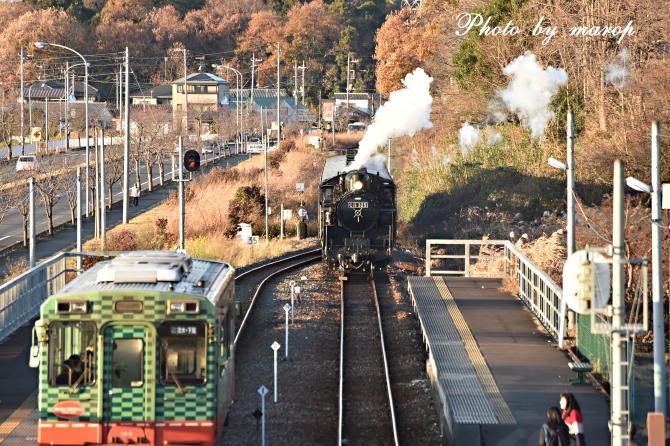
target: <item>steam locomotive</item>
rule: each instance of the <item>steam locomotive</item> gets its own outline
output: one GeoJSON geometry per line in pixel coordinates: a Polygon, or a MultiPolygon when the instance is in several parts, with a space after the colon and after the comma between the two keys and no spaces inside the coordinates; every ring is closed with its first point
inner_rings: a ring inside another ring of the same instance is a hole
{"type": "Polygon", "coordinates": [[[364,271],[373,274],[374,270],[385,267],[390,262],[396,235],[396,187],[385,165],[381,163],[371,171],[364,167],[347,171],[347,167],[353,160],[353,154],[350,150],[348,155],[344,155],[329,157],[324,164],[319,189],[319,235],[321,240],[323,261],[334,269],[338,269],[343,273],[354,271],[364,271]]]}

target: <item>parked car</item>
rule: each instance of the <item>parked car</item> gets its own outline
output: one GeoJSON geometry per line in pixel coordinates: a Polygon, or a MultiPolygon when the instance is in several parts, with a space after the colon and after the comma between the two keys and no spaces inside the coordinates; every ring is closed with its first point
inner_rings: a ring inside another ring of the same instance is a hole
{"type": "Polygon", "coordinates": [[[37,160],[36,156],[20,156],[17,162],[16,169],[17,172],[25,170],[33,170],[37,169],[37,160]]]}

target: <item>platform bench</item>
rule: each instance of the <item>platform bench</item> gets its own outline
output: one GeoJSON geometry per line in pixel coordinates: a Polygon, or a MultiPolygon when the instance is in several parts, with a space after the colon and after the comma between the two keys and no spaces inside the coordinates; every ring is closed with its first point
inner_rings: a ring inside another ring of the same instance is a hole
{"type": "Polygon", "coordinates": [[[591,385],[590,383],[584,380],[584,374],[592,371],[593,369],[590,363],[572,362],[568,364],[571,370],[577,373],[577,378],[569,379],[572,385],[591,385]]]}

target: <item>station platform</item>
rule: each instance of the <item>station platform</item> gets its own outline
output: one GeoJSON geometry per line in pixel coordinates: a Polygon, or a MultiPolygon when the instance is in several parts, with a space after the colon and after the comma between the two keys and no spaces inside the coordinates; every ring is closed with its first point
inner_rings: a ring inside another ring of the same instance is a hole
{"type": "Polygon", "coordinates": [[[429,353],[428,370],[443,423],[449,427],[448,434],[455,444],[484,444],[488,446],[501,446],[538,445],[540,427],[546,420],[547,409],[551,406],[559,406],[559,395],[564,392],[573,393],[581,406],[586,440],[590,446],[605,446],[611,444],[608,426],[610,407],[604,396],[591,386],[572,386],[568,379],[575,377],[569,367],[570,357],[557,347],[554,341],[521,301],[509,293],[499,291],[503,281],[493,278],[436,277],[410,277],[409,288],[429,353]]]}

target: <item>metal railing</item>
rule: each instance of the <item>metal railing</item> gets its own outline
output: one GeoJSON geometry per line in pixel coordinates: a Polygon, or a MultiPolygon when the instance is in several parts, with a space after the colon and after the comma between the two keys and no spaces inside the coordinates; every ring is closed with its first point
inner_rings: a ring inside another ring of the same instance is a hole
{"type": "Polygon", "coordinates": [[[532,312],[558,344],[562,346],[565,330],[566,309],[562,297],[562,289],[542,270],[536,265],[518,248],[511,241],[499,240],[438,240],[432,239],[426,241],[426,276],[437,275],[459,275],[467,277],[485,276],[506,277],[514,281],[519,286],[518,297],[532,312]],[[435,247],[443,247],[444,253],[433,253],[435,247]],[[476,254],[470,252],[473,247],[480,248],[476,254]],[[453,251],[463,251],[454,255],[453,251]],[[485,264],[478,268],[478,263],[485,264]],[[436,261],[437,265],[432,265],[436,261]]]}
{"type": "Polygon", "coordinates": [[[57,293],[66,285],[66,274],[70,272],[77,273],[76,262],[73,268],[67,268],[67,259],[81,257],[100,257],[107,258],[121,254],[118,252],[107,252],[103,253],[60,253],[32,268],[6,283],[0,286],[0,342],[39,314],[40,306],[48,297],[57,293]]]}

